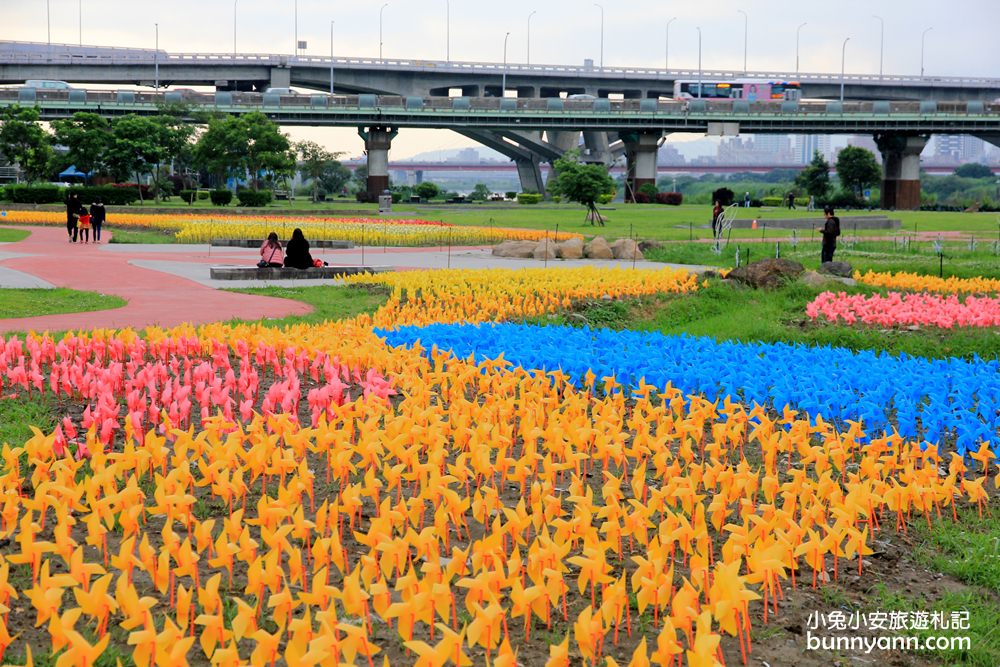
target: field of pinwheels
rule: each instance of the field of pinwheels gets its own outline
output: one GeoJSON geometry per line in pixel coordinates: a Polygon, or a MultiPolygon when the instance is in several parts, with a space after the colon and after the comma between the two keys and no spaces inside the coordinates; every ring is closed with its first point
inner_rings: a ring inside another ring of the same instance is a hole
{"type": "MultiPolygon", "coordinates": [[[[232,216],[179,213],[116,213],[109,226],[113,228],[160,230],[171,230],[179,243],[208,243],[215,239],[265,239],[270,232],[276,232],[282,240],[287,240],[295,228],[301,228],[309,240],[339,240],[377,246],[469,245],[491,245],[507,240],[536,240],[548,237],[555,241],[582,237],[578,233],[548,232],[544,230],[473,226],[457,226],[441,222],[417,219],[268,215],[236,215],[232,216]]],[[[5,210],[4,224],[35,224],[58,225],[65,224],[65,215],[52,211],[5,210]]]]}
{"type": "MultiPolygon", "coordinates": [[[[840,654],[807,651],[799,636],[808,613],[871,604],[876,583],[931,596],[937,583],[912,582],[916,536],[946,525],[982,526],[997,487],[994,449],[1000,439],[1000,368],[996,359],[929,359],[787,344],[739,342],[579,327],[525,324],[587,300],[631,299],[668,294],[679,303],[707,287],[684,270],[634,271],[592,269],[410,272],[352,277],[351,284],[388,288],[388,301],[374,314],[313,326],[232,325],[40,335],[0,340],[0,401],[52,405],[55,423],[20,442],[0,443],[0,647],[4,664],[107,665],[314,665],[347,664],[648,665],[831,664],[840,654]]],[[[890,664],[995,664],[992,644],[947,653],[886,652],[890,664]]],[[[929,598],[894,599],[925,609],[952,604],[929,598]]],[[[985,591],[1000,584],[1000,571],[981,570],[985,591]]]]}

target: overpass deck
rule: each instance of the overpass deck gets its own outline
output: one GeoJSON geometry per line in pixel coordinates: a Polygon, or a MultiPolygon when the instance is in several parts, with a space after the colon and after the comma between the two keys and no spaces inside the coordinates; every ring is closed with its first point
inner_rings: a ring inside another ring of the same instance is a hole
{"type": "Polygon", "coordinates": [[[111,117],[129,114],[151,115],[166,112],[170,107],[194,121],[195,111],[211,111],[238,115],[258,110],[283,125],[336,126],[355,127],[376,125],[403,128],[465,129],[540,131],[556,129],[621,132],[638,131],[691,132],[720,134],[753,133],[854,133],[899,132],[915,134],[994,134],[1000,131],[1000,104],[912,102],[790,102],[613,100],[417,97],[362,95],[349,96],[311,95],[284,96],[249,93],[136,93],[132,91],[42,91],[23,89],[0,90],[0,107],[37,104],[45,120],[67,117],[84,110],[111,117]]]}

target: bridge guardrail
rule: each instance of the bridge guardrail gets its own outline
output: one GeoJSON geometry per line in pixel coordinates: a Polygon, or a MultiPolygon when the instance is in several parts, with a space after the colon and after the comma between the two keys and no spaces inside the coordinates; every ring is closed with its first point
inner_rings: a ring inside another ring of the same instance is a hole
{"type": "Polygon", "coordinates": [[[630,114],[707,114],[755,116],[800,115],[904,115],[919,117],[952,116],[960,115],[993,117],[1000,114],[1000,104],[984,104],[978,101],[960,102],[839,101],[805,100],[790,103],[786,101],[707,100],[599,99],[465,97],[415,97],[363,95],[284,95],[223,91],[208,93],[172,91],[150,92],[103,90],[56,90],[8,88],[0,90],[0,102],[28,105],[51,102],[83,107],[92,104],[111,107],[155,107],[172,105],[192,105],[230,109],[276,109],[312,111],[325,109],[366,110],[403,110],[413,112],[493,112],[500,113],[523,112],[560,115],[575,114],[590,116],[630,114]]]}

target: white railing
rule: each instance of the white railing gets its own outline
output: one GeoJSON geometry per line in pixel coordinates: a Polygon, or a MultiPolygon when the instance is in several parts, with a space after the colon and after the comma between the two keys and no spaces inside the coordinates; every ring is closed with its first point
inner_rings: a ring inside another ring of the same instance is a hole
{"type": "MultiPolygon", "coordinates": [[[[777,70],[746,72],[734,70],[661,69],[637,67],[552,65],[461,61],[438,61],[419,59],[348,57],[333,57],[332,63],[335,68],[397,70],[444,73],[485,72],[515,74],[525,76],[570,76],[597,79],[635,79],[672,81],[676,79],[732,79],[747,78],[815,83],[850,83],[877,86],[915,86],[996,88],[1000,95],[1000,78],[861,74],[811,73],[794,73],[777,70]]],[[[151,65],[155,62],[162,66],[190,64],[292,66],[330,68],[330,57],[269,54],[197,53],[170,53],[148,49],[134,49],[119,47],[82,47],[74,45],[0,41],[0,65],[40,64],[151,65]]]]}

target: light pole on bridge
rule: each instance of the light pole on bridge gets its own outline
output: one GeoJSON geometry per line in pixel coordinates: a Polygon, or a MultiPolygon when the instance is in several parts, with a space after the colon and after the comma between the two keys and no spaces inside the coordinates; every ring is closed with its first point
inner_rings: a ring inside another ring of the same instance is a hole
{"type": "Polygon", "coordinates": [[[450,63],[450,0],[445,0],[446,6],[446,61],[450,63]]]}
{"type": "Polygon", "coordinates": [[[507,47],[508,39],[511,33],[509,31],[505,33],[503,53],[503,67],[501,93],[500,98],[505,97],[507,68],[507,47]]]}
{"type": "Polygon", "coordinates": [[[238,0],[234,0],[233,5],[233,54],[235,58],[237,51],[237,8],[238,0]]]}
{"type": "Polygon", "coordinates": [[[877,15],[873,15],[873,18],[877,19],[880,23],[880,57],[879,78],[882,79],[883,77],[883,69],[884,47],[884,22],[883,18],[877,15]]]}
{"type": "Polygon", "coordinates": [[[155,38],[154,47],[154,89],[158,90],[159,86],[158,63],[158,57],[159,53],[158,44],[158,23],[154,23],[155,38]]]}
{"type": "Polygon", "coordinates": [[[50,0],[46,0],[47,31],[47,42],[50,47],[51,45],[51,21],[50,0]]]}
{"type": "Polygon", "coordinates": [[[924,70],[925,39],[927,32],[931,31],[934,27],[928,27],[922,32],[921,39],[921,60],[920,75],[923,79],[925,68],[924,70]]]}
{"type": "Polygon", "coordinates": [[[389,5],[388,1],[381,6],[379,14],[379,59],[381,60],[383,57],[383,17],[384,9],[389,5]]]}
{"type": "Polygon", "coordinates": [[[604,9],[602,5],[594,2],[594,6],[600,9],[601,22],[600,20],[600,66],[603,70],[604,64],[604,9]]]}
{"type": "Polygon", "coordinates": [[[298,47],[299,45],[297,29],[298,27],[298,0],[295,0],[293,7],[294,7],[293,11],[294,35],[294,48],[293,53],[296,57],[298,54],[298,47]]]}
{"type": "Polygon", "coordinates": [[[78,0],[78,20],[79,42],[79,46],[83,47],[82,46],[82,0],[78,0]]]}
{"type": "Polygon", "coordinates": [[[841,71],[840,94],[840,101],[842,105],[844,101],[845,80],[845,69],[846,47],[847,42],[851,39],[848,36],[844,41],[842,47],[842,66],[841,71]]]}
{"type": "Polygon", "coordinates": [[[665,70],[669,70],[669,34],[670,24],[675,21],[677,17],[673,17],[667,21],[665,31],[665,70]]]}
{"type": "Polygon", "coordinates": [[[796,32],[796,67],[795,71],[797,75],[799,72],[799,62],[800,64],[799,56],[800,36],[800,32],[803,27],[807,25],[807,22],[803,22],[797,27],[796,32]]]}
{"type": "Polygon", "coordinates": [[[748,16],[747,12],[741,9],[738,9],[737,12],[743,14],[744,18],[744,52],[743,73],[746,74],[747,72],[747,56],[748,34],[748,16]]]}
{"type": "Polygon", "coordinates": [[[700,26],[696,27],[698,34],[698,98],[702,98],[702,31],[700,26]]]}
{"type": "Polygon", "coordinates": [[[334,29],[335,21],[331,19],[330,24],[330,81],[329,94],[332,96],[334,92],[334,29]]]}
{"type": "Polygon", "coordinates": [[[529,13],[527,20],[527,31],[526,64],[530,64],[530,45],[531,23],[531,19],[538,11],[534,10],[529,13]]]}

